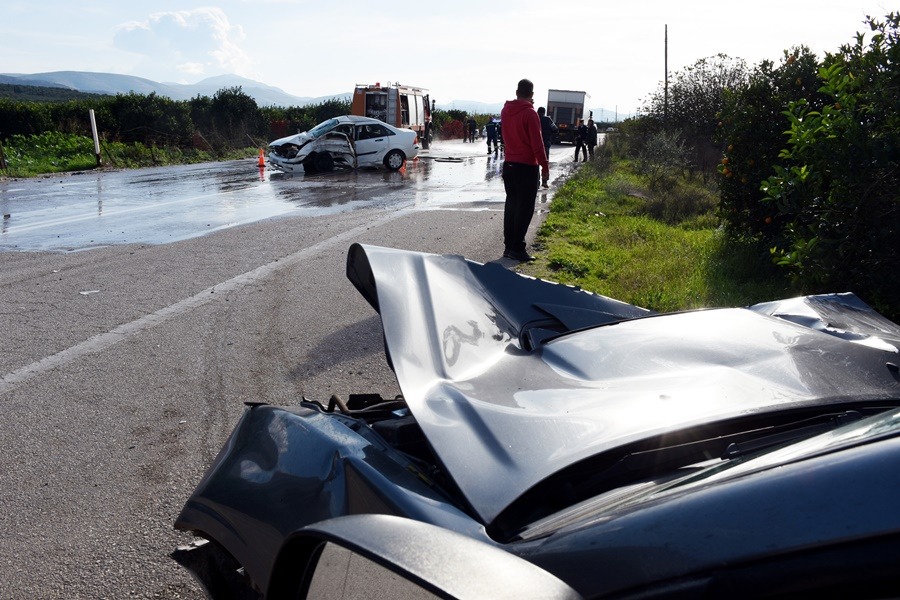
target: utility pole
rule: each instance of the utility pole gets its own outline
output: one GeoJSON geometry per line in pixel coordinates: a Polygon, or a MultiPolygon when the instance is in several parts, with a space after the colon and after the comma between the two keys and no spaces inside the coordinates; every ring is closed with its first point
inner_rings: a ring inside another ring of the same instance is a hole
{"type": "Polygon", "coordinates": [[[664,78],[664,123],[667,123],[668,103],[668,46],[667,23],[664,30],[664,71],[665,69],[664,78]]]}

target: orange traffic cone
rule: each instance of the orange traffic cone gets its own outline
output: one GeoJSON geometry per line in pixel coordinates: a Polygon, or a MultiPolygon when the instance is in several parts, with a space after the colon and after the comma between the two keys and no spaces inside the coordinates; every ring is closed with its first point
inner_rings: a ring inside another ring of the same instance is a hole
{"type": "Polygon", "coordinates": [[[265,160],[264,151],[261,147],[259,150],[258,165],[259,167],[264,168],[265,166],[265,160]]]}

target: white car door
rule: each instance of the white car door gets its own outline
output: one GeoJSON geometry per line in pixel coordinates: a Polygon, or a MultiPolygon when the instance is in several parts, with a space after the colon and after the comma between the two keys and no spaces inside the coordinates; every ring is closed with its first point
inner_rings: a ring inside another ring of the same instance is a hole
{"type": "Polygon", "coordinates": [[[383,126],[376,123],[370,124],[362,124],[356,126],[356,149],[358,166],[379,166],[383,159],[385,152],[389,149],[391,132],[383,126]]]}

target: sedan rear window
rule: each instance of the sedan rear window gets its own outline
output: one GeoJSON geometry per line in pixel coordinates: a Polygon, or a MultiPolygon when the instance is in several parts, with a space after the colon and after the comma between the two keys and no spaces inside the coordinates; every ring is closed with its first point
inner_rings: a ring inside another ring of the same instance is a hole
{"type": "Polygon", "coordinates": [[[358,127],[357,134],[357,139],[361,140],[382,137],[392,135],[394,134],[382,125],[376,124],[366,124],[358,127]]]}

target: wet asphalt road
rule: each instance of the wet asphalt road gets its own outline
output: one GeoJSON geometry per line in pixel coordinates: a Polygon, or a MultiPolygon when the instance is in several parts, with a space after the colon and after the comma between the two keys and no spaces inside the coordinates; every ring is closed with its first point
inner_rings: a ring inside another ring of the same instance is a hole
{"type": "MultiPolygon", "coordinates": [[[[379,318],[344,278],[346,248],[357,242],[438,253],[456,253],[480,262],[500,260],[503,192],[497,162],[466,144],[437,148],[401,173],[369,171],[303,178],[258,171],[255,159],[229,163],[0,182],[0,208],[5,216],[0,234],[0,404],[4,415],[0,430],[0,562],[5,572],[0,598],[203,598],[200,588],[168,555],[192,537],[171,527],[176,515],[238,420],[245,401],[293,404],[302,396],[325,401],[332,393],[375,392],[388,396],[400,393],[383,357],[379,318]]],[[[560,177],[569,165],[561,161],[552,168],[552,180],[560,177]]]]}
{"type": "Polygon", "coordinates": [[[327,174],[291,175],[258,168],[257,159],[116,172],[88,172],[26,180],[0,182],[0,251],[74,251],[111,245],[140,243],[163,244],[191,238],[277,216],[310,217],[329,216],[361,209],[410,209],[426,210],[462,208],[494,210],[504,200],[499,168],[503,157],[486,153],[485,144],[449,142],[426,151],[399,173],[384,170],[336,171],[327,174]]]}

